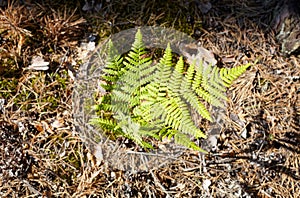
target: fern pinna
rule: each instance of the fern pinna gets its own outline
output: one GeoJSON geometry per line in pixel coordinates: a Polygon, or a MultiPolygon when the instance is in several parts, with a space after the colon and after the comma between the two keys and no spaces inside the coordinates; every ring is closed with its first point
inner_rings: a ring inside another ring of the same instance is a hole
{"type": "Polygon", "coordinates": [[[115,138],[121,136],[128,138],[145,148],[153,148],[152,144],[146,141],[146,137],[151,137],[160,140],[166,137],[170,138],[174,138],[175,142],[192,149],[206,152],[191,140],[191,138],[206,138],[206,135],[195,124],[192,118],[191,112],[191,108],[204,118],[212,122],[210,114],[202,102],[203,100],[214,106],[223,106],[222,100],[227,99],[224,93],[234,80],[246,71],[250,64],[239,66],[231,69],[214,67],[210,65],[204,68],[202,62],[189,64],[186,70],[182,56],[178,59],[177,63],[173,63],[173,57],[170,45],[166,48],[163,56],[158,62],[154,64],[144,45],[141,32],[138,30],[130,51],[124,58],[117,54],[113,46],[112,42],[109,42],[109,50],[107,64],[103,72],[101,81],[101,85],[105,92],[98,100],[96,107],[98,117],[91,120],[92,124],[99,127],[111,138],[115,138]]]}

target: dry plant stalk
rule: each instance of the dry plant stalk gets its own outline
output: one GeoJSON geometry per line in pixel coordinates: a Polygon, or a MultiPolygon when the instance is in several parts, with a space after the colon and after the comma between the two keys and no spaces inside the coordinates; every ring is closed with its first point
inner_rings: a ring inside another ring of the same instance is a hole
{"type": "Polygon", "coordinates": [[[9,3],[8,7],[4,10],[0,8],[0,29],[1,37],[5,38],[11,41],[16,47],[16,48],[15,52],[19,55],[20,55],[22,47],[25,41],[26,36],[27,37],[31,37],[32,35],[30,31],[27,29],[31,26],[32,14],[30,10],[29,10],[24,6],[15,5],[12,1],[12,3],[9,3]]]}
{"type": "Polygon", "coordinates": [[[71,39],[79,35],[80,31],[82,31],[82,27],[78,26],[86,22],[84,18],[80,17],[77,15],[75,15],[76,9],[72,11],[64,7],[64,8],[61,12],[61,10],[56,11],[52,9],[51,8],[52,12],[50,15],[45,15],[40,21],[41,25],[44,27],[43,32],[44,35],[50,39],[47,42],[52,45],[54,42],[54,47],[57,47],[58,45],[63,46],[69,44],[71,39]]]}

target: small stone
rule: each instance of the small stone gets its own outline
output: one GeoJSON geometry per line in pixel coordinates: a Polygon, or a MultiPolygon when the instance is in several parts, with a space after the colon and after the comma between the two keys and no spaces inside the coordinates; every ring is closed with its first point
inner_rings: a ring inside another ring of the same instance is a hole
{"type": "Polygon", "coordinates": [[[209,190],[209,186],[210,186],[212,182],[208,179],[206,179],[205,181],[204,179],[202,186],[204,190],[208,191],[209,190]]]}
{"type": "Polygon", "coordinates": [[[248,132],[246,128],[242,131],[241,136],[242,138],[246,139],[248,136],[248,132]]]}

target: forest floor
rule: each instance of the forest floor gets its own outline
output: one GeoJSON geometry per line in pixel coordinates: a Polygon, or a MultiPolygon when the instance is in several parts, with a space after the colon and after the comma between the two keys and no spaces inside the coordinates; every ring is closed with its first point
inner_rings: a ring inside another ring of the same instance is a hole
{"type": "Polygon", "coordinates": [[[300,155],[299,151],[300,133],[300,60],[297,55],[284,56],[281,52],[281,47],[271,26],[275,4],[268,5],[258,1],[229,0],[215,1],[179,1],[139,1],[129,0],[124,2],[112,1],[103,1],[90,6],[83,1],[46,0],[39,3],[28,1],[21,5],[16,3],[5,5],[5,1],[0,1],[0,158],[0,197],[296,197],[300,197],[300,155]],[[132,173],[114,169],[97,160],[92,152],[83,141],[80,132],[75,130],[72,112],[72,94],[76,77],[76,72],[82,63],[85,50],[83,44],[90,41],[98,43],[106,39],[112,34],[131,28],[144,25],[168,27],[184,32],[199,41],[203,47],[214,53],[220,67],[231,67],[258,61],[231,86],[227,93],[229,99],[225,112],[224,121],[218,137],[217,147],[207,155],[200,155],[193,151],[188,151],[168,165],[144,172],[132,173]]]}

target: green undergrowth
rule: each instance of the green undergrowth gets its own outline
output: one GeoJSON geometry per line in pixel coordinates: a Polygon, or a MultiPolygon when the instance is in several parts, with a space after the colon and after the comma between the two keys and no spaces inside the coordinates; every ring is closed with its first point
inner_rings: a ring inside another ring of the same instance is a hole
{"type": "Polygon", "coordinates": [[[66,100],[67,87],[70,82],[69,79],[68,74],[66,70],[63,70],[56,73],[40,72],[28,71],[23,73],[22,77],[18,78],[7,78],[1,77],[0,82],[0,98],[4,98],[10,105],[13,109],[17,110],[17,109],[25,111],[48,112],[56,111],[59,106],[66,100]]]}

